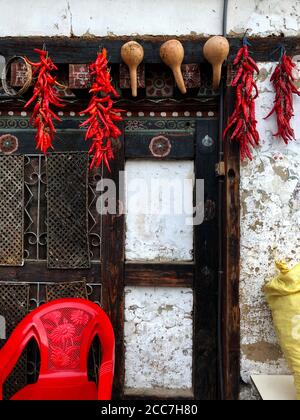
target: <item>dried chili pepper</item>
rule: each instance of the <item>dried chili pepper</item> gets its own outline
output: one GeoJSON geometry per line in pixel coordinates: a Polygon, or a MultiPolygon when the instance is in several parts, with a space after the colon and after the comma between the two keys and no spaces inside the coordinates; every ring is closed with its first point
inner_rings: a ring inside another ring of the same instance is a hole
{"type": "Polygon", "coordinates": [[[34,69],[33,74],[37,79],[34,88],[32,98],[25,104],[25,108],[28,108],[32,103],[36,102],[34,108],[30,121],[37,130],[36,138],[36,148],[41,150],[45,155],[50,147],[53,149],[53,141],[56,130],[52,120],[62,121],[51,109],[50,106],[53,105],[60,108],[63,107],[63,100],[57,96],[54,87],[57,83],[56,78],[51,75],[51,71],[58,70],[49,56],[46,50],[35,49],[34,51],[39,55],[40,61],[36,63],[31,61],[26,58],[26,60],[34,69]]]}
{"type": "Polygon", "coordinates": [[[86,140],[92,139],[92,144],[88,152],[93,156],[91,163],[91,168],[95,166],[98,167],[104,162],[110,172],[110,162],[114,157],[112,139],[116,139],[120,137],[121,131],[115,123],[124,120],[121,116],[123,110],[114,108],[114,102],[112,97],[118,98],[119,95],[112,85],[108,66],[107,53],[104,48],[101,54],[99,53],[95,62],[90,65],[90,73],[94,80],[90,92],[92,96],[88,106],[84,111],[80,112],[80,115],[88,114],[90,116],[79,126],[87,128],[86,135],[86,140]]]}
{"type": "Polygon", "coordinates": [[[300,96],[300,92],[296,87],[294,83],[295,79],[293,72],[296,66],[291,57],[287,56],[286,51],[282,48],[282,55],[279,63],[276,67],[271,78],[271,82],[272,82],[276,92],[276,98],[275,96],[274,106],[265,119],[267,119],[276,112],[277,120],[278,130],[274,137],[281,137],[286,144],[295,139],[295,133],[291,126],[291,121],[294,115],[293,94],[300,96]]]}
{"type": "Polygon", "coordinates": [[[258,66],[249,54],[248,42],[244,38],[243,46],[238,52],[233,64],[236,70],[234,79],[232,83],[232,87],[236,87],[236,98],[235,109],[228,121],[228,123],[223,135],[224,139],[225,139],[229,131],[233,130],[229,140],[238,142],[240,146],[241,161],[247,157],[252,161],[252,156],[251,149],[256,147],[260,141],[259,134],[257,130],[257,125],[255,107],[255,101],[258,96],[258,89],[254,77],[255,73],[259,74],[258,66]]]}

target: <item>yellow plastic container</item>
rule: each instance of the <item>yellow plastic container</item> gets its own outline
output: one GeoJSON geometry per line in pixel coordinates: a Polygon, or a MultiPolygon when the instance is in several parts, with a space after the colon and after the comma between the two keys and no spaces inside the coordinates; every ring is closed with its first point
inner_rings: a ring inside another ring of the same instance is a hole
{"type": "Polygon", "coordinates": [[[277,267],[280,271],[279,275],[268,283],[265,287],[265,291],[266,297],[272,311],[274,323],[281,347],[284,353],[291,370],[294,375],[297,394],[297,399],[300,400],[300,263],[291,269],[283,262],[276,262],[277,267]]]}

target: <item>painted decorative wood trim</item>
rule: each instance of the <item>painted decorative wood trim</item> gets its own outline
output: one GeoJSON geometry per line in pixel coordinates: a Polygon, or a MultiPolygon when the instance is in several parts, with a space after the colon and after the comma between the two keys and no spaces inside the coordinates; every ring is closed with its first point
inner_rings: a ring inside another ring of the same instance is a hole
{"type": "MultiPolygon", "coordinates": [[[[156,111],[144,110],[141,106],[140,110],[125,111],[125,117],[132,118],[143,117],[147,118],[151,117],[156,118],[187,118],[191,117],[206,118],[212,118],[217,116],[219,114],[214,110],[209,111],[193,110],[169,111],[156,111]]],[[[7,116],[8,117],[18,116],[25,117],[31,117],[31,111],[25,111],[20,109],[8,108],[0,111],[0,116],[3,117],[7,116]]],[[[78,119],[78,114],[74,111],[58,111],[58,115],[61,117],[77,117],[78,119]]]]}

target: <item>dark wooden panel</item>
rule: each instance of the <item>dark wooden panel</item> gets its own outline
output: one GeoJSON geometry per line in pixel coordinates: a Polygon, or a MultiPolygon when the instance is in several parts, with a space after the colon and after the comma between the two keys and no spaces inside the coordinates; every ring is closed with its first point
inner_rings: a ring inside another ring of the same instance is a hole
{"type": "MultiPolygon", "coordinates": [[[[194,319],[194,392],[196,400],[215,400],[217,397],[217,302],[218,280],[217,270],[218,262],[217,240],[218,236],[218,227],[215,211],[209,216],[205,220],[201,225],[195,226],[195,256],[196,262],[194,288],[194,306],[195,310],[194,319]]],[[[215,166],[218,156],[218,121],[198,121],[197,126],[196,179],[203,179],[205,182],[205,208],[211,207],[212,203],[217,207],[218,196],[217,181],[215,174],[215,166]],[[207,137],[212,140],[206,141],[207,137]]]]}
{"type": "MultiPolygon", "coordinates": [[[[56,63],[88,63],[94,60],[100,46],[108,48],[110,63],[121,63],[121,58],[120,52],[123,44],[129,40],[136,39],[143,45],[145,52],[145,63],[161,63],[159,51],[162,43],[166,41],[169,37],[143,37],[140,40],[139,37],[105,38],[74,38],[62,37],[58,38],[52,37],[39,37],[21,38],[0,38],[0,54],[9,57],[16,55],[25,55],[32,59],[37,57],[33,52],[33,48],[41,48],[45,42],[51,56],[56,63]]],[[[278,60],[279,56],[273,53],[280,43],[284,43],[287,49],[288,54],[295,55],[300,55],[300,37],[273,37],[264,38],[250,38],[254,57],[258,61],[274,61],[278,60]]],[[[207,38],[192,36],[185,36],[179,37],[183,44],[185,49],[185,63],[201,63],[205,61],[203,55],[203,46],[207,38]]],[[[229,38],[231,49],[229,60],[231,62],[241,44],[241,38],[229,38]]]]}
{"type": "Polygon", "coordinates": [[[168,159],[194,159],[194,135],[190,134],[170,133],[161,133],[157,132],[156,134],[146,134],[142,133],[130,134],[126,133],[125,154],[126,158],[150,158],[154,157],[151,151],[151,142],[155,137],[162,136],[169,140],[170,150],[169,154],[163,158],[168,159]]]}
{"type": "MultiPolygon", "coordinates": [[[[240,380],[240,320],[239,297],[240,261],[240,194],[239,190],[240,180],[240,154],[238,144],[231,144],[227,141],[225,145],[226,179],[225,177],[226,194],[224,198],[225,218],[224,243],[225,251],[225,277],[223,287],[223,344],[224,384],[225,400],[238,400],[239,396],[240,380]]],[[[225,104],[225,117],[228,118],[234,106],[234,93],[232,88],[228,86],[225,104]]]]}
{"type": "Polygon", "coordinates": [[[194,275],[194,263],[170,264],[160,264],[138,263],[127,263],[125,266],[125,284],[128,286],[135,286],[166,287],[193,287],[194,275]]]}
{"type": "Polygon", "coordinates": [[[56,283],[84,281],[90,283],[101,283],[101,275],[100,264],[96,263],[92,263],[90,269],[80,270],[48,270],[46,261],[38,262],[27,261],[23,267],[1,267],[0,283],[2,281],[30,282],[58,282],[56,283]]]}
{"type": "MultiPolygon", "coordinates": [[[[99,50],[99,46],[107,48],[109,57],[111,63],[121,63],[121,47],[129,38],[116,39],[102,38],[91,38],[87,39],[81,38],[69,38],[65,37],[57,38],[41,38],[32,37],[28,38],[0,38],[0,54],[9,57],[16,55],[25,55],[32,59],[37,57],[33,52],[34,48],[41,48],[45,42],[47,48],[53,60],[57,63],[70,63],[74,64],[81,63],[88,63],[95,60],[95,56],[99,50]]],[[[150,40],[140,40],[139,42],[143,45],[145,52],[144,63],[161,63],[160,54],[160,47],[166,38],[157,37],[150,40]]],[[[204,43],[204,38],[193,41],[187,40],[183,42],[185,49],[185,63],[194,63],[203,62],[202,47],[204,43]]]]}
{"type": "MultiPolygon", "coordinates": [[[[53,143],[54,148],[54,152],[67,152],[78,151],[87,152],[89,148],[90,143],[84,141],[84,133],[81,133],[79,130],[73,131],[58,132],[53,143]]],[[[18,131],[10,130],[10,133],[12,133],[18,138],[19,142],[19,147],[15,154],[33,155],[37,154],[35,139],[35,132],[31,130],[18,131]]],[[[5,132],[1,130],[0,133],[2,134],[5,132]]]]}
{"type": "MultiPolygon", "coordinates": [[[[116,339],[116,359],[113,399],[121,399],[124,391],[125,359],[124,338],[124,259],[125,237],[125,219],[123,214],[108,214],[102,216],[103,223],[102,232],[102,271],[103,297],[104,309],[112,322],[114,328],[116,339]]],[[[120,148],[116,156],[111,165],[112,174],[105,173],[104,176],[108,176],[114,180],[118,192],[119,188],[119,171],[124,171],[124,136],[120,140],[120,148]]],[[[119,206],[123,209],[123,204],[119,206]]]]}

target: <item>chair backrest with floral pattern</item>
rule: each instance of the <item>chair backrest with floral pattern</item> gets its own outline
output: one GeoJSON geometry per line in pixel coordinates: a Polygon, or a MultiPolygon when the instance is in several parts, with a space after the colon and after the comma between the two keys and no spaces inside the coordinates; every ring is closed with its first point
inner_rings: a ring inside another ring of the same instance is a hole
{"type": "Polygon", "coordinates": [[[96,336],[98,336],[101,344],[101,362],[99,372],[99,395],[100,399],[110,398],[114,371],[114,350],[115,342],[113,329],[110,321],[106,314],[98,305],[83,299],[61,299],[43,305],[29,314],[16,328],[6,344],[7,355],[10,359],[8,369],[16,363],[20,354],[32,338],[36,339],[41,355],[41,363],[39,381],[52,378],[61,379],[71,379],[77,376],[87,380],[87,361],[90,348],[96,336]],[[16,354],[9,357],[12,353],[16,354]]]}

